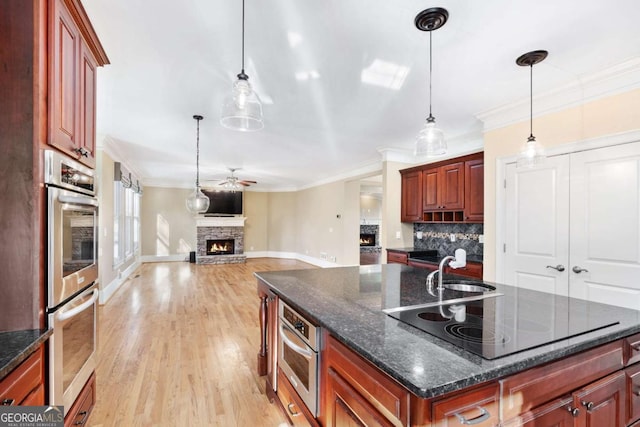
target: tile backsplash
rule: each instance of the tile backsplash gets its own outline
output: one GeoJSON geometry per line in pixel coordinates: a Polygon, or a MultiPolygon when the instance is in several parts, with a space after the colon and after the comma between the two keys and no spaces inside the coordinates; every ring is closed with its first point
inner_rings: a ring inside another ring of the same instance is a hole
{"type": "Polygon", "coordinates": [[[453,254],[455,249],[462,248],[466,250],[468,256],[479,258],[483,258],[483,248],[484,244],[479,242],[480,237],[483,233],[483,224],[465,223],[414,223],[413,232],[414,248],[418,250],[425,249],[437,249],[441,255],[453,254]],[[452,233],[455,237],[455,241],[451,242],[450,237],[452,233]],[[418,240],[417,236],[420,231],[422,234],[422,238],[418,240]]]}

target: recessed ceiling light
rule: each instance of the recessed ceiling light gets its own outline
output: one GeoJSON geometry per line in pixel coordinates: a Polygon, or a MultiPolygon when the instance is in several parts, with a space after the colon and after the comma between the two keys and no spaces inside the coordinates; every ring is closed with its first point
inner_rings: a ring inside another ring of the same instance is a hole
{"type": "Polygon", "coordinates": [[[291,48],[295,48],[297,46],[302,43],[303,38],[302,38],[301,34],[294,32],[288,32],[287,35],[288,41],[290,45],[291,48]]]}

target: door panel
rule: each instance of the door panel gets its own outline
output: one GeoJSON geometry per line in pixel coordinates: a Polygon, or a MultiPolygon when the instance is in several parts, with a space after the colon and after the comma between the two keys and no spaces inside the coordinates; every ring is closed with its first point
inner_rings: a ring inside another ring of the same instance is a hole
{"type": "Polygon", "coordinates": [[[546,267],[561,265],[567,268],[569,245],[568,232],[569,210],[569,160],[567,156],[550,157],[543,168],[529,169],[516,169],[515,164],[508,164],[506,170],[506,233],[505,282],[526,288],[567,295],[568,291],[568,270],[560,271],[546,267]]]}
{"type": "Polygon", "coordinates": [[[570,243],[571,247],[570,266],[588,270],[579,273],[569,272],[570,292],[572,296],[638,309],[640,305],[640,283],[636,280],[640,273],[640,166],[640,142],[571,154],[571,202],[570,243]]]}

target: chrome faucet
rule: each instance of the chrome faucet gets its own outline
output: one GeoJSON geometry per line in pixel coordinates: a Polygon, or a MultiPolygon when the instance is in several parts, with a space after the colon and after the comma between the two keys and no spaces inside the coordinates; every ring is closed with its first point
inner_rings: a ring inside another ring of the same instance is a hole
{"type": "Polygon", "coordinates": [[[435,275],[438,274],[438,285],[437,289],[440,293],[444,290],[443,285],[443,271],[445,264],[451,261],[457,259],[453,256],[446,256],[439,262],[439,269],[432,271],[427,277],[427,281],[426,281],[428,292],[432,295],[436,296],[433,291],[433,283],[435,275]]]}

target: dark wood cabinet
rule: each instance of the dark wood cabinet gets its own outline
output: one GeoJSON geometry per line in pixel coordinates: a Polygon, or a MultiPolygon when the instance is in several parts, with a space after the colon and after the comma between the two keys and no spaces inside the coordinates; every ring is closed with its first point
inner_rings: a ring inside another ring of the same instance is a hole
{"type": "Polygon", "coordinates": [[[456,162],[439,167],[423,171],[423,211],[452,210],[456,210],[464,208],[464,162],[456,162]]]}
{"type": "Polygon", "coordinates": [[[409,419],[409,405],[410,393],[402,386],[331,336],[326,331],[323,337],[325,346],[321,356],[322,362],[321,376],[324,386],[322,412],[323,425],[327,427],[356,426],[379,426],[408,425],[409,419]]]}
{"type": "Polygon", "coordinates": [[[401,175],[401,222],[414,222],[422,220],[422,216],[423,210],[422,205],[423,179],[421,171],[416,171],[401,175]]]}
{"type": "Polygon", "coordinates": [[[401,222],[482,222],[484,206],[483,193],[484,182],[483,153],[477,153],[435,163],[423,165],[400,171],[402,177],[401,222]]]}
{"type": "Polygon", "coordinates": [[[82,5],[76,0],[52,0],[52,4],[49,52],[50,63],[49,114],[49,128],[48,141],[50,145],[67,154],[90,167],[95,167],[95,118],[96,68],[109,62],[97,39],[89,21],[81,18],[85,14],[82,5]]]}
{"type": "Polygon", "coordinates": [[[278,388],[277,395],[285,413],[289,419],[291,424],[296,427],[319,426],[315,418],[307,408],[302,400],[298,395],[293,387],[282,371],[278,368],[278,388]]]}
{"type": "Polygon", "coordinates": [[[625,376],[624,372],[616,372],[573,393],[573,403],[572,407],[578,410],[574,426],[586,427],[592,426],[624,427],[626,424],[625,404],[626,398],[625,376]]]}
{"type": "Polygon", "coordinates": [[[0,405],[9,405],[38,406],[44,405],[44,365],[43,346],[41,345],[37,350],[0,381],[0,405]]]}
{"type": "Polygon", "coordinates": [[[465,222],[483,222],[484,218],[484,159],[469,160],[465,162],[465,170],[464,177],[465,185],[464,196],[465,200],[464,205],[464,218],[465,222]]]}
{"type": "Polygon", "coordinates": [[[95,405],[96,399],[96,390],[95,373],[93,373],[81,391],[72,407],[68,411],[65,417],[64,427],[67,427],[81,425],[88,425],[87,421],[95,405]]]}
{"type": "Polygon", "coordinates": [[[640,363],[625,369],[627,398],[627,425],[640,419],[640,363]]]}
{"type": "Polygon", "coordinates": [[[537,427],[542,426],[565,427],[573,427],[574,423],[573,409],[572,406],[573,401],[571,397],[565,397],[563,398],[554,400],[530,411],[526,412],[504,424],[504,427],[537,427]]]}
{"type": "Polygon", "coordinates": [[[388,249],[387,250],[387,263],[391,263],[408,264],[408,253],[406,252],[395,251],[388,249]]]}

